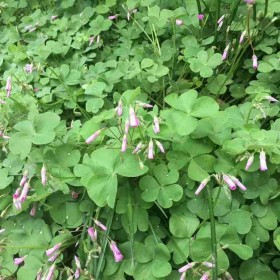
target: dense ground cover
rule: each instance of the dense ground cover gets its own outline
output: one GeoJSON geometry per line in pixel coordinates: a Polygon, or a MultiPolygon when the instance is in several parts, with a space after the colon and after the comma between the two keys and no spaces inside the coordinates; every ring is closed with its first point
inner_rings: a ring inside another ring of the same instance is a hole
{"type": "Polygon", "coordinates": [[[279,279],[280,261],[280,190],[279,186],[280,140],[279,98],[280,72],[280,46],[279,25],[280,2],[276,0],[184,0],[108,0],[104,1],[68,0],[57,1],[21,0],[7,0],[0,3],[1,19],[1,41],[0,63],[2,74],[0,99],[0,275],[5,279],[82,279],[111,280],[134,279],[138,280],[211,279],[271,280],[279,279]]]}

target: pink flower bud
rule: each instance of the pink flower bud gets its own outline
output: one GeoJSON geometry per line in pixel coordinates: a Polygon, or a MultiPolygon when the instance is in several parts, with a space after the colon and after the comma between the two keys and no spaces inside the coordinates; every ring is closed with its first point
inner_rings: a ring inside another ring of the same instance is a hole
{"type": "Polygon", "coordinates": [[[183,273],[195,266],[196,262],[192,262],[190,263],[189,263],[186,265],[182,267],[178,270],[179,273],[183,273]]]}
{"type": "Polygon", "coordinates": [[[185,280],[186,278],[186,272],[183,272],[181,275],[179,280],[185,280]]]}
{"type": "Polygon", "coordinates": [[[50,257],[48,259],[49,262],[54,262],[57,258],[59,255],[59,253],[55,253],[50,257]]]}
{"type": "Polygon", "coordinates": [[[85,142],[87,143],[85,144],[90,144],[91,143],[100,135],[101,131],[102,130],[99,130],[97,131],[87,138],[85,142]]]}
{"type": "Polygon", "coordinates": [[[124,133],[127,134],[128,134],[130,125],[130,122],[128,118],[125,122],[124,133]]]}
{"type": "Polygon", "coordinates": [[[254,154],[251,154],[253,155],[249,155],[251,156],[249,157],[245,167],[246,172],[249,168],[250,168],[254,160],[254,154]]]}
{"type": "Polygon", "coordinates": [[[183,24],[183,20],[179,19],[176,19],[176,25],[180,26],[181,25],[183,24]]]}
{"type": "Polygon", "coordinates": [[[148,159],[153,159],[154,157],[153,143],[152,139],[151,139],[148,146],[148,159]]]}
{"type": "Polygon", "coordinates": [[[89,46],[91,46],[93,44],[95,37],[93,36],[92,35],[89,39],[89,46]]]}
{"type": "Polygon", "coordinates": [[[19,189],[18,187],[13,195],[13,199],[18,199],[20,195],[21,191],[20,187],[19,189]]]}
{"type": "Polygon", "coordinates": [[[28,192],[30,188],[30,186],[28,182],[25,183],[20,196],[19,199],[19,200],[21,203],[25,201],[27,197],[28,192]]]}
{"type": "Polygon", "coordinates": [[[244,0],[244,2],[250,5],[251,5],[255,4],[255,0],[244,0]]]}
{"type": "Polygon", "coordinates": [[[98,226],[104,231],[107,231],[107,228],[104,224],[97,220],[94,220],[94,223],[98,226]]]}
{"type": "Polygon", "coordinates": [[[79,279],[80,275],[80,270],[81,269],[77,268],[74,275],[75,279],[79,279]]]}
{"type": "Polygon", "coordinates": [[[133,107],[131,106],[130,105],[129,112],[129,122],[131,127],[138,127],[139,125],[139,121],[137,117],[136,118],[136,114],[133,107]]]}
{"type": "Polygon", "coordinates": [[[123,111],[122,102],[123,101],[119,100],[118,105],[116,108],[116,112],[119,117],[122,116],[123,111]]]}
{"type": "Polygon", "coordinates": [[[55,264],[52,264],[50,268],[46,277],[46,280],[51,280],[53,276],[55,269],[55,264]]]}
{"type": "Polygon", "coordinates": [[[258,68],[258,59],[256,55],[254,55],[252,56],[253,68],[256,69],[258,68]]]}
{"type": "Polygon", "coordinates": [[[122,145],[121,152],[125,152],[127,148],[127,134],[124,134],[123,136],[122,145]]]}
{"type": "Polygon", "coordinates": [[[12,81],[10,75],[7,79],[6,84],[5,91],[6,89],[7,98],[9,98],[11,94],[12,86],[12,81]]]}
{"type": "Polygon", "coordinates": [[[97,234],[96,230],[93,229],[93,227],[89,227],[88,229],[88,233],[92,240],[92,241],[96,241],[97,239],[97,234]]]}
{"type": "Polygon", "coordinates": [[[98,44],[100,41],[100,35],[98,35],[97,38],[96,43],[98,44]]]}
{"type": "Polygon", "coordinates": [[[231,273],[226,272],[225,275],[227,280],[234,280],[230,274],[231,273]]]}
{"type": "Polygon", "coordinates": [[[242,190],[246,191],[247,189],[236,177],[232,176],[230,176],[230,177],[234,183],[235,184],[242,190]]]}
{"type": "Polygon", "coordinates": [[[153,105],[146,103],[144,103],[140,101],[136,101],[136,104],[141,107],[144,108],[153,108],[153,105]]]}
{"type": "Polygon", "coordinates": [[[42,278],[42,268],[40,268],[37,273],[36,280],[41,280],[42,278]]]}
{"type": "Polygon", "coordinates": [[[6,102],[5,101],[0,99],[0,104],[6,104],[6,102]]]}
{"type": "Polygon", "coordinates": [[[36,27],[32,27],[34,28],[29,29],[29,33],[30,33],[36,30],[36,27]]]}
{"type": "Polygon", "coordinates": [[[242,44],[246,35],[246,31],[243,31],[241,34],[239,41],[239,44],[242,44]]]}
{"type": "Polygon", "coordinates": [[[162,143],[158,142],[160,141],[155,140],[155,142],[158,148],[159,148],[162,153],[165,153],[164,147],[163,147],[162,143]]]}
{"type": "Polygon", "coordinates": [[[201,280],[208,280],[209,278],[209,273],[207,272],[205,273],[204,273],[200,279],[201,280]]]}
{"type": "Polygon", "coordinates": [[[228,55],[228,51],[230,46],[230,44],[228,44],[225,49],[222,56],[222,60],[226,60],[228,55]]]}
{"type": "Polygon", "coordinates": [[[198,16],[198,20],[203,20],[204,18],[204,14],[198,14],[197,18],[198,16]]]}
{"type": "Polygon", "coordinates": [[[1,235],[4,231],[5,232],[6,229],[1,229],[0,232],[1,235]]]}
{"type": "Polygon", "coordinates": [[[30,216],[34,217],[36,214],[36,205],[33,205],[32,209],[30,211],[30,216]]]}
{"type": "Polygon", "coordinates": [[[113,20],[117,18],[119,16],[117,15],[110,15],[112,16],[108,16],[109,21],[110,20],[113,20]]]}
{"type": "Polygon", "coordinates": [[[138,153],[141,149],[143,145],[142,142],[139,142],[136,147],[133,151],[132,154],[138,153]]]}
{"type": "Polygon", "coordinates": [[[19,265],[24,262],[24,261],[26,257],[27,256],[22,256],[24,257],[14,258],[14,263],[15,265],[19,265]]]}
{"type": "Polygon", "coordinates": [[[76,267],[77,265],[77,268],[81,269],[81,266],[79,258],[76,256],[74,256],[76,267]]]}
{"type": "Polygon", "coordinates": [[[52,22],[53,21],[57,19],[58,17],[58,15],[54,15],[52,16],[51,17],[52,22]]]}
{"type": "Polygon", "coordinates": [[[118,248],[115,242],[113,241],[111,241],[110,246],[111,251],[112,251],[114,256],[115,262],[120,262],[124,257],[118,248]]]}
{"type": "Polygon", "coordinates": [[[159,123],[159,119],[156,117],[155,116],[153,121],[154,121],[153,131],[154,129],[155,134],[158,134],[160,131],[159,123]]]}
{"type": "Polygon", "coordinates": [[[235,190],[236,189],[236,185],[235,184],[229,176],[225,174],[223,174],[223,178],[224,182],[228,185],[231,190],[235,190]]]}
{"type": "Polygon", "coordinates": [[[265,96],[264,98],[271,102],[278,102],[278,100],[271,96],[265,96]]]}
{"type": "Polygon", "coordinates": [[[47,182],[47,176],[46,173],[47,175],[47,171],[44,163],[41,170],[41,182],[43,186],[45,186],[47,182]]]}
{"type": "Polygon", "coordinates": [[[215,267],[215,264],[208,262],[202,262],[203,265],[209,268],[211,268],[215,267]]]}
{"type": "Polygon", "coordinates": [[[19,185],[22,187],[23,187],[26,182],[28,178],[28,170],[25,170],[23,174],[22,178],[19,185]]]}
{"type": "Polygon", "coordinates": [[[222,26],[224,21],[225,15],[221,16],[220,18],[217,22],[218,26],[217,30],[220,30],[222,26]]]}
{"type": "Polygon", "coordinates": [[[72,190],[71,195],[73,199],[77,199],[79,195],[79,193],[74,191],[73,192],[72,190]]]}
{"type": "Polygon", "coordinates": [[[264,151],[261,151],[260,154],[259,158],[260,160],[260,170],[262,171],[266,171],[268,169],[267,166],[266,159],[266,155],[264,151]]]}
{"type": "Polygon", "coordinates": [[[57,243],[57,244],[53,246],[53,247],[47,250],[45,251],[47,252],[45,252],[47,256],[50,256],[51,255],[58,250],[59,250],[60,246],[61,248],[61,243],[57,243]]]}
{"type": "Polygon", "coordinates": [[[198,195],[204,188],[210,180],[210,177],[205,178],[202,182],[201,182],[199,186],[195,192],[196,195],[198,195]]]}

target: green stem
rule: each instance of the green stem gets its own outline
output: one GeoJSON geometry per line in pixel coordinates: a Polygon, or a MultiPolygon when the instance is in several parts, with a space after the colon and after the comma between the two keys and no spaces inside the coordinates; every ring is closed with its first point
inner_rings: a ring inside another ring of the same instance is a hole
{"type": "Polygon", "coordinates": [[[265,0],[265,4],[264,17],[266,17],[268,10],[268,4],[269,0],[265,0]]]}
{"type": "Polygon", "coordinates": [[[217,1],[217,5],[215,19],[215,24],[214,22],[215,26],[215,43],[216,45],[218,34],[218,25],[217,23],[220,17],[220,7],[221,1],[219,0],[215,0],[217,1]]]}
{"type": "Polygon", "coordinates": [[[248,114],[246,120],[245,125],[247,125],[249,121],[251,112],[252,112],[253,106],[251,106],[250,111],[249,109],[248,114]]]}
{"type": "Polygon", "coordinates": [[[198,14],[201,14],[202,10],[200,0],[196,0],[197,4],[198,12],[198,14]]]}
{"type": "Polygon", "coordinates": [[[215,223],[214,210],[212,196],[212,190],[210,186],[207,187],[208,197],[208,202],[210,219],[211,233],[211,244],[213,260],[214,266],[212,270],[212,280],[217,280],[218,273],[217,260],[217,245],[216,232],[215,223]]]}

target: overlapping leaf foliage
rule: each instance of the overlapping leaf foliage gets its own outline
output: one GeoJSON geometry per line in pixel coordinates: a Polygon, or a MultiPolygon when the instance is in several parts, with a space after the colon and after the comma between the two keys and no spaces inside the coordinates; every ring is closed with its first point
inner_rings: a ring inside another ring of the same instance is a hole
{"type": "Polygon", "coordinates": [[[211,1],[104,0],[100,1],[73,0],[53,1],[22,0],[18,1],[8,0],[0,3],[1,19],[1,40],[0,64],[2,76],[0,98],[0,212],[0,276],[21,280],[35,279],[39,270],[45,278],[51,265],[44,251],[59,243],[63,244],[56,265],[55,279],[68,279],[75,271],[74,255],[78,255],[82,265],[80,279],[101,279],[172,280],[181,278],[177,269],[189,262],[197,262],[196,267],[187,271],[187,279],[200,279],[203,273],[213,271],[202,262],[214,262],[222,280],[230,273],[234,279],[249,280],[279,279],[280,261],[280,190],[279,186],[280,140],[279,103],[270,102],[269,97],[279,99],[280,65],[279,1],[257,0],[255,5],[248,5],[241,0],[211,1]],[[200,182],[209,176],[224,173],[241,178],[248,191],[230,190],[222,181],[212,181],[198,196],[194,194],[200,182]],[[25,171],[31,187],[20,210],[13,203],[13,196],[25,171]],[[135,109],[141,126],[129,128],[126,152],[121,151],[126,120],[131,116],[130,107],[135,109]],[[92,242],[87,234],[87,229],[94,225],[93,218],[102,221],[108,228],[106,232],[98,230],[98,239],[92,242]],[[125,258],[116,264],[109,248],[110,239],[116,241],[125,258]],[[209,199],[214,202],[215,232],[217,252],[217,260],[213,259],[213,223],[210,219],[209,199]],[[267,154],[268,171],[259,171],[259,154],[262,150],[267,154]],[[100,135],[90,144],[84,143],[89,136],[100,129],[100,135]],[[11,77],[11,97],[6,97],[6,80],[11,77]],[[41,174],[42,166],[47,169],[47,183],[42,185],[41,174]],[[252,166],[245,171],[246,161],[251,154],[255,154],[252,166]],[[154,159],[148,159],[149,142],[154,145],[154,159]],[[122,115],[117,116],[115,109],[121,99],[123,108],[122,115]],[[258,57],[259,64],[257,70],[252,67],[253,53],[258,57]],[[154,127],[154,117],[159,117],[160,132],[156,133],[154,127]],[[14,258],[26,256],[22,265],[14,265],[14,258]],[[223,25],[218,29],[217,19],[225,14],[223,25]],[[140,141],[143,149],[138,153],[132,153],[140,141]],[[223,50],[230,44],[226,60],[222,58],[223,50]],[[246,29],[245,41],[239,43],[240,34],[246,29]],[[143,108],[140,102],[152,104],[154,108],[143,108]],[[197,14],[204,14],[204,20],[198,20],[197,14]],[[162,152],[158,143],[162,143],[165,153],[162,152]],[[33,70],[27,71],[27,63],[33,70]]]}

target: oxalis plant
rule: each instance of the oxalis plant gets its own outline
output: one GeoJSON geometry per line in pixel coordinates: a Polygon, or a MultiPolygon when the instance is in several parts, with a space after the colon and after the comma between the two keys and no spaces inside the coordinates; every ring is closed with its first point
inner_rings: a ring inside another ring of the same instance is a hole
{"type": "Polygon", "coordinates": [[[280,71],[279,0],[173,0],[106,0],[94,1],[78,0],[47,1],[7,0],[0,3],[1,21],[1,45],[0,64],[2,73],[0,99],[0,278],[26,280],[38,279],[153,280],[215,279],[268,280],[279,279],[280,261],[280,190],[279,185],[280,141],[279,100],[280,71]]]}

